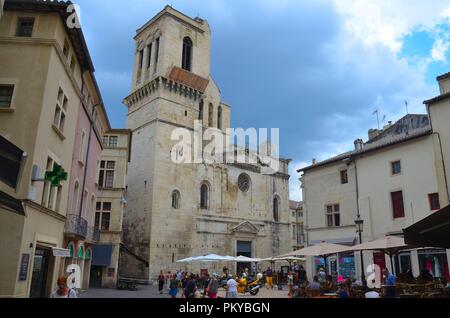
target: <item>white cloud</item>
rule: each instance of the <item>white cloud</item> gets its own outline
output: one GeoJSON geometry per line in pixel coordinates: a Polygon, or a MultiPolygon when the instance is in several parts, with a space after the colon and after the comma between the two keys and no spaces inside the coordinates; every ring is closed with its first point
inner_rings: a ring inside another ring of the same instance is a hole
{"type": "Polygon", "coordinates": [[[403,45],[402,37],[409,34],[415,29],[420,29],[431,31],[435,29],[437,24],[447,22],[450,17],[450,4],[448,0],[436,0],[432,1],[414,0],[333,0],[338,12],[344,17],[347,29],[351,31],[355,37],[361,40],[365,45],[370,46],[381,44],[389,47],[392,52],[399,53],[403,45]]]}
{"type": "Polygon", "coordinates": [[[446,55],[449,48],[450,43],[441,39],[437,39],[439,40],[436,40],[433,47],[431,51],[431,56],[432,60],[446,63],[447,61],[446,55]]]}

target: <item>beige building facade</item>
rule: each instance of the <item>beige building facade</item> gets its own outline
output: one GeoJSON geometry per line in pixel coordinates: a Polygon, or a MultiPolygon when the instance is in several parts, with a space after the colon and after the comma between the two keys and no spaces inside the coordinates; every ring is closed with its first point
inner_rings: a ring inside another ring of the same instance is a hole
{"type": "Polygon", "coordinates": [[[294,201],[290,200],[290,220],[292,237],[292,241],[291,245],[292,247],[292,251],[298,250],[304,247],[304,215],[303,202],[294,201]]]}
{"type": "Polygon", "coordinates": [[[108,186],[99,184],[99,192],[96,204],[94,225],[100,232],[100,237],[98,242],[93,248],[94,256],[92,264],[90,287],[113,288],[117,285],[119,259],[122,236],[122,229],[124,209],[127,203],[126,198],[126,181],[127,169],[130,156],[129,152],[130,132],[124,129],[114,129],[107,132],[103,138],[103,150],[101,155],[99,171],[99,179],[101,179],[100,174],[104,174],[104,177],[112,184],[108,186]]]}
{"type": "Polygon", "coordinates": [[[61,272],[62,266],[61,258],[54,256],[54,248],[62,248],[64,228],[66,217],[68,189],[67,182],[63,181],[59,187],[51,187],[49,183],[40,181],[43,177],[45,171],[51,171],[56,163],[70,174],[77,117],[81,98],[80,89],[82,78],[81,56],[77,56],[73,63],[67,59],[64,43],[82,41],[80,37],[70,38],[61,15],[59,6],[49,6],[52,10],[40,10],[39,6],[23,10],[23,5],[9,0],[4,7],[4,14],[0,22],[0,83],[2,90],[2,105],[0,109],[0,135],[26,153],[26,161],[23,165],[17,185],[13,186],[0,182],[0,191],[23,203],[25,215],[20,216],[4,212],[0,213],[2,242],[1,244],[0,297],[47,297],[55,286],[57,277],[61,272]]]}
{"type": "MultiPolygon", "coordinates": [[[[369,140],[365,143],[361,140],[355,141],[355,150],[338,156],[303,169],[302,183],[306,214],[305,220],[308,246],[324,241],[348,245],[359,244],[359,239],[355,224],[358,215],[365,221],[361,241],[366,242],[390,235],[403,236],[403,229],[423,219],[447,204],[447,196],[440,191],[438,181],[441,175],[439,160],[435,156],[435,141],[429,117],[425,115],[407,115],[396,123],[378,131],[371,130],[369,140]]],[[[364,252],[364,265],[376,264],[383,268],[386,267],[398,274],[411,270],[415,276],[419,276],[422,270],[427,269],[436,277],[448,277],[448,252],[440,249],[414,249],[402,253],[394,258],[393,262],[383,254],[364,252]]],[[[351,277],[360,277],[361,267],[359,254],[350,253],[329,258],[328,267],[333,274],[338,273],[351,277]]],[[[313,275],[324,265],[320,259],[310,258],[307,265],[308,274],[313,275]]]]}
{"type": "Polygon", "coordinates": [[[5,3],[0,23],[0,231],[0,297],[17,297],[46,298],[55,289],[58,276],[74,276],[77,283],[71,287],[83,290],[89,289],[91,277],[96,282],[97,268],[91,269],[91,263],[103,262],[106,256],[109,260],[104,281],[100,280],[101,286],[112,287],[116,282],[122,222],[123,207],[125,203],[125,181],[128,159],[129,134],[127,130],[115,130],[111,128],[94,74],[94,69],[81,29],[73,28],[67,23],[69,2],[18,1],[10,0],[5,3]],[[53,185],[44,178],[47,172],[60,172],[59,165],[67,175],[66,181],[63,177],[53,185]],[[96,253],[97,247],[109,244],[111,248],[110,254],[96,253]],[[104,200],[111,204],[108,212],[104,208],[104,200]]]}
{"type": "Polygon", "coordinates": [[[154,281],[160,270],[165,271],[183,269],[197,271],[201,269],[218,270],[211,265],[180,265],[175,261],[191,256],[212,253],[227,255],[241,255],[253,257],[267,257],[289,252],[291,247],[289,208],[288,169],[289,160],[281,160],[279,171],[273,175],[261,175],[261,166],[254,164],[177,164],[172,161],[172,151],[177,142],[170,139],[174,128],[185,128],[189,131],[194,131],[194,121],[201,120],[205,128],[212,127],[222,136],[230,125],[231,108],[221,100],[220,90],[210,75],[210,44],[211,32],[207,21],[199,18],[192,19],[168,6],[137,31],[134,74],[131,95],[124,100],[128,108],[127,128],[132,131],[131,156],[127,180],[127,206],[124,217],[124,243],[129,253],[122,253],[120,274],[125,277],[154,281]]]}

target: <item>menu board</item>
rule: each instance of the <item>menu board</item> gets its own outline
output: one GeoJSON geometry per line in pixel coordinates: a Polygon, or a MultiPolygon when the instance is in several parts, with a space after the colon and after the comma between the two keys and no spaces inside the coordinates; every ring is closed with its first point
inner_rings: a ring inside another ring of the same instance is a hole
{"type": "Polygon", "coordinates": [[[22,254],[22,257],[20,267],[19,277],[19,281],[26,281],[28,272],[30,258],[30,254],[22,254]]]}
{"type": "Polygon", "coordinates": [[[355,259],[352,255],[352,257],[341,257],[339,260],[339,274],[343,276],[345,279],[349,278],[353,278],[356,276],[355,267],[355,259]]]}

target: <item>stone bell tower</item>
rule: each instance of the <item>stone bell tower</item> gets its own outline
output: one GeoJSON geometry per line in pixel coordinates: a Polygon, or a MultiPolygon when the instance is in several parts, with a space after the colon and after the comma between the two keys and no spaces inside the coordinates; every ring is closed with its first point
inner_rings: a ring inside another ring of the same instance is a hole
{"type": "Polygon", "coordinates": [[[124,237],[125,251],[121,255],[121,275],[127,277],[152,280],[159,270],[167,268],[181,255],[188,254],[193,247],[192,234],[195,230],[195,217],[198,210],[198,196],[192,185],[197,181],[197,166],[192,164],[177,165],[171,161],[171,150],[177,142],[170,139],[173,129],[182,127],[193,130],[195,120],[202,120],[204,126],[209,126],[224,130],[230,126],[230,107],[221,102],[220,91],[210,76],[210,29],[207,21],[199,18],[193,19],[167,5],[163,10],[138,30],[135,37],[136,45],[131,93],[123,102],[128,108],[127,126],[132,132],[131,159],[127,179],[128,192],[127,201],[127,209],[124,216],[124,237]],[[173,207],[173,193],[178,193],[181,201],[180,208],[173,207]]]}
{"type": "Polygon", "coordinates": [[[168,6],[166,6],[162,11],[138,30],[135,37],[136,47],[133,77],[132,88],[133,92],[158,76],[164,76],[168,75],[173,67],[177,67],[185,70],[205,79],[208,79],[210,72],[210,29],[207,21],[199,18],[192,19],[168,6]]]}

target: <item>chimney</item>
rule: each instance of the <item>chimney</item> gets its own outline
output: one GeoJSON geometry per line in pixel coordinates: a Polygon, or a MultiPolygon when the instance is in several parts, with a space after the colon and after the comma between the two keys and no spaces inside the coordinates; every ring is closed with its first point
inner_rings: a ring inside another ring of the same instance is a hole
{"type": "Polygon", "coordinates": [[[362,139],[357,139],[357,141],[356,139],[354,143],[355,147],[355,150],[358,151],[363,149],[364,145],[364,143],[362,139]]]}
{"type": "Polygon", "coordinates": [[[371,129],[368,131],[368,135],[369,141],[370,141],[374,139],[380,135],[381,131],[377,129],[371,129]]]}
{"type": "Polygon", "coordinates": [[[389,121],[388,124],[383,127],[383,130],[385,130],[389,128],[393,125],[393,122],[391,121],[389,121]]]}
{"type": "Polygon", "coordinates": [[[317,165],[317,160],[316,159],[312,159],[312,165],[317,165]]]}

